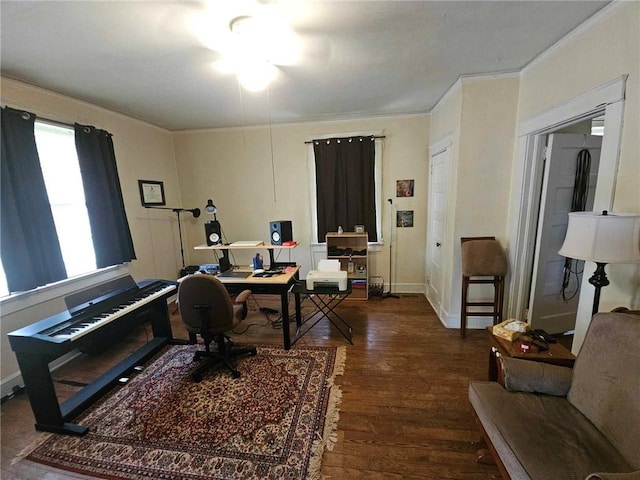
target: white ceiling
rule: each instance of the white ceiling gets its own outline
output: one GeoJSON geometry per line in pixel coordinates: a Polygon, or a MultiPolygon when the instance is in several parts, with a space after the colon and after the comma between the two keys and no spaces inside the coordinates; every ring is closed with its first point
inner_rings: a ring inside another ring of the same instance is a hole
{"type": "Polygon", "coordinates": [[[207,18],[212,24],[227,25],[233,16],[253,13],[248,1],[234,0],[208,2],[215,10],[207,10],[205,2],[173,1],[0,1],[1,32],[0,61],[2,75],[37,85],[173,130],[336,119],[428,112],[461,75],[517,71],[610,2],[606,1],[350,1],[262,0],[257,7],[280,12],[301,42],[302,59],[294,65],[279,67],[277,77],[265,92],[251,93],[241,89],[234,75],[222,75],[212,67],[219,54],[204,46],[190,26],[194,19],[207,18]],[[218,12],[205,18],[207,11],[218,12]]]}

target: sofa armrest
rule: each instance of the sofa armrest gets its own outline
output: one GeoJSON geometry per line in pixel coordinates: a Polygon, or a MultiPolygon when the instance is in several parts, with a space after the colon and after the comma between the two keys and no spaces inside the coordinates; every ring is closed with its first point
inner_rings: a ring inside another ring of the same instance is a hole
{"type": "Polygon", "coordinates": [[[558,396],[566,396],[571,386],[572,368],[548,364],[540,362],[519,359],[502,356],[498,358],[500,372],[500,378],[503,379],[503,385],[508,391],[517,392],[537,393],[558,396]]]}
{"type": "Polygon", "coordinates": [[[627,473],[594,473],[589,475],[585,480],[640,480],[640,470],[636,471],[627,473]]]}

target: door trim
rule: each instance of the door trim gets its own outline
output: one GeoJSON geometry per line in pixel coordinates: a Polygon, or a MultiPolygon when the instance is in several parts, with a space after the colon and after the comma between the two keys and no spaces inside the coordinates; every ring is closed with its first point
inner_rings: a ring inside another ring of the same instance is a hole
{"type": "MultiPolygon", "coordinates": [[[[530,272],[532,267],[538,211],[537,202],[541,187],[542,170],[544,166],[542,159],[544,146],[543,137],[565,126],[571,125],[600,112],[605,112],[605,133],[603,139],[600,164],[593,208],[597,210],[611,209],[615,190],[615,181],[618,167],[624,109],[624,98],[627,75],[623,75],[535,116],[525,119],[520,123],[512,179],[511,209],[509,219],[509,260],[512,273],[509,280],[507,315],[517,318],[524,318],[530,291],[530,272]]],[[[594,290],[585,286],[589,275],[583,275],[576,326],[589,324],[594,290]]],[[[574,338],[574,347],[581,342],[581,338],[574,338]]]]}
{"type": "MultiPolygon", "coordinates": [[[[431,198],[431,172],[432,160],[435,156],[448,151],[447,170],[447,188],[445,205],[449,205],[448,198],[450,194],[451,170],[452,157],[451,152],[453,144],[453,133],[450,133],[430,144],[428,148],[428,173],[429,203],[431,198]]],[[[435,305],[429,295],[429,287],[427,279],[429,275],[429,268],[431,261],[430,249],[429,246],[430,242],[429,221],[427,221],[425,264],[425,281],[424,288],[425,296],[435,311],[440,320],[446,325],[448,320],[448,312],[442,295],[445,287],[445,279],[441,273],[441,284],[439,287],[440,296],[438,305],[435,305]]],[[[443,226],[443,236],[442,243],[443,249],[442,260],[448,252],[447,246],[449,242],[444,241],[444,237],[447,235],[448,215],[448,211],[445,207],[443,226]]],[[[431,218],[431,205],[429,204],[427,218],[431,218]]]]}

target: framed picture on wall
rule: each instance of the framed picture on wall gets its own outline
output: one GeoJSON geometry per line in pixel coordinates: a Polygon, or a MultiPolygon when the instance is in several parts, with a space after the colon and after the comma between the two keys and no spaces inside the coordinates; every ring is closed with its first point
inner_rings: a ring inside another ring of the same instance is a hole
{"type": "Polygon", "coordinates": [[[166,206],[163,182],[159,181],[143,180],[138,180],[142,206],[166,206]]]}
{"type": "Polygon", "coordinates": [[[414,179],[409,179],[407,180],[397,180],[396,185],[397,183],[397,197],[414,197],[414,179]]]}
{"type": "Polygon", "coordinates": [[[412,210],[400,211],[400,209],[397,213],[397,219],[396,226],[399,228],[409,227],[413,227],[414,215],[414,211],[412,210]]]}

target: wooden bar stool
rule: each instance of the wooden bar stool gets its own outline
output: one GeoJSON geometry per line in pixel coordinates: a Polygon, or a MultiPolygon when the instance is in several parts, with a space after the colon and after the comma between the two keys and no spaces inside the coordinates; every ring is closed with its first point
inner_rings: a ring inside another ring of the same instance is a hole
{"type": "Polygon", "coordinates": [[[507,259],[504,251],[495,237],[461,237],[462,272],[462,297],[460,335],[464,338],[466,334],[467,316],[492,316],[494,325],[502,321],[504,293],[504,279],[507,272],[507,259]],[[469,287],[473,284],[492,284],[494,288],[494,301],[477,301],[471,302],[467,300],[469,287]],[[474,307],[484,307],[479,311],[469,311],[474,307]],[[489,312],[486,307],[492,307],[489,312]]]}

